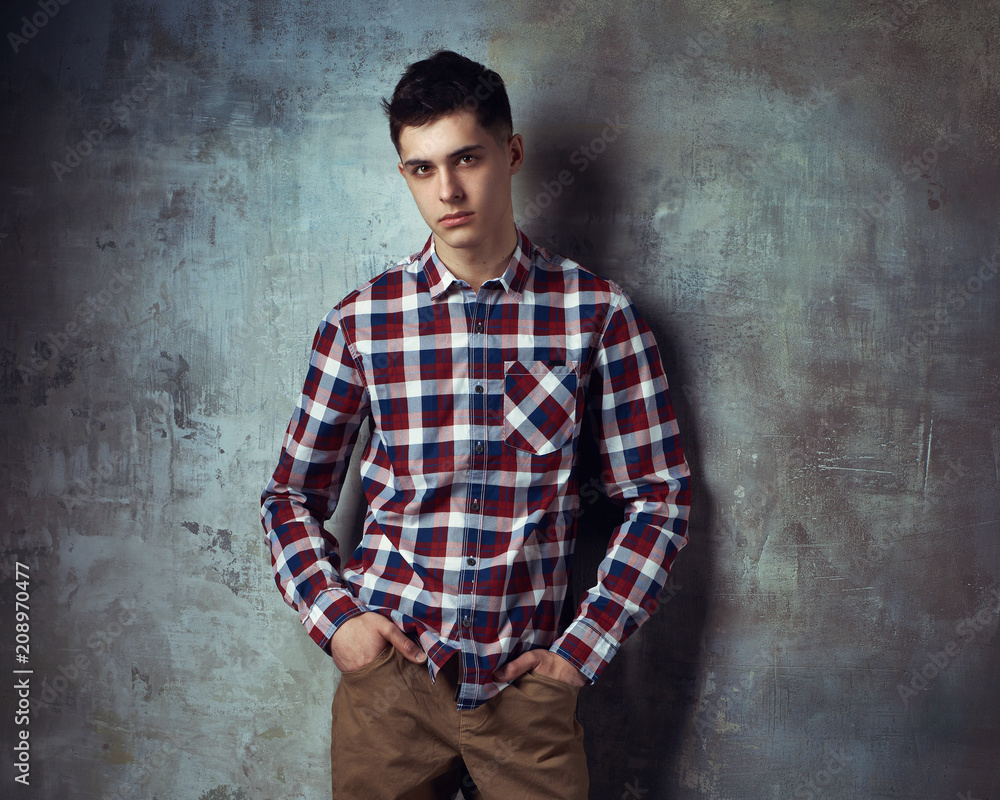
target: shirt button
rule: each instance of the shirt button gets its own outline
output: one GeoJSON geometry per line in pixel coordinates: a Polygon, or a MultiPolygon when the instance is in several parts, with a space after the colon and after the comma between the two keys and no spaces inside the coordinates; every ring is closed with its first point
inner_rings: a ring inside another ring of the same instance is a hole
{"type": "Polygon", "coordinates": [[[475,387],[475,391],[478,395],[479,394],[483,393],[484,390],[482,385],[476,385],[475,387]]]}
{"type": "Polygon", "coordinates": [[[470,566],[474,566],[476,562],[476,561],[474,557],[471,557],[467,558],[467,564],[470,566]]]}
{"type": "Polygon", "coordinates": [[[466,627],[469,627],[471,623],[470,622],[470,618],[468,615],[464,615],[462,619],[462,625],[466,627]]]}
{"type": "Polygon", "coordinates": [[[473,499],[471,505],[472,511],[478,512],[480,508],[480,504],[478,499],[473,499]]]}
{"type": "Polygon", "coordinates": [[[475,326],[475,332],[478,333],[483,333],[484,329],[484,326],[482,322],[477,322],[475,326]]]}
{"type": "Polygon", "coordinates": [[[484,452],[484,445],[482,441],[478,441],[476,444],[475,451],[478,455],[484,452]]]}

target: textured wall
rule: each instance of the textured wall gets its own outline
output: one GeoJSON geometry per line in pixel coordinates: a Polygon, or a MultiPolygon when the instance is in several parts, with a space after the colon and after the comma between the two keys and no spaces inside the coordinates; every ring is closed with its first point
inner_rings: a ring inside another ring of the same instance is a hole
{"type": "MultiPolygon", "coordinates": [[[[650,321],[662,345],[684,439],[697,480],[691,535],[656,615],[625,645],[600,681],[580,694],[595,798],[995,798],[1000,781],[1000,653],[998,250],[1000,8],[988,1],[740,0],[380,3],[13,0],[5,5],[0,188],[2,477],[3,789],[4,797],[314,800],[328,796],[329,707],[338,675],[275,590],[258,518],[258,494],[274,465],[318,319],[347,291],[421,245],[427,233],[402,183],[378,102],[410,62],[446,46],[486,61],[506,78],[529,163],[515,181],[518,218],[531,237],[626,286],[650,321]],[[14,621],[17,561],[30,575],[30,789],[15,783],[14,621]]],[[[576,587],[589,586],[615,516],[600,502],[582,522],[576,587]]],[[[357,484],[333,522],[347,542],[357,528],[357,484]]]]}

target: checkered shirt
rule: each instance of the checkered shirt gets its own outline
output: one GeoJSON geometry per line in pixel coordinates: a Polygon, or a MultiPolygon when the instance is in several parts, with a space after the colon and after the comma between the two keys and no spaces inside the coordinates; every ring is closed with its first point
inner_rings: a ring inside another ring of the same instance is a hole
{"type": "Polygon", "coordinates": [[[462,668],[456,708],[474,709],[509,685],[494,678],[493,671],[527,650],[543,647],[565,658],[593,683],[622,644],[654,611],[675,555],[688,541],[689,477],[659,352],[650,330],[622,288],[531,242],[518,228],[518,244],[502,276],[483,283],[478,293],[450,273],[435,252],[433,234],[422,249],[350,293],[322,320],[315,335],[305,384],[285,434],[278,464],[262,496],[262,517],[277,586],[315,641],[326,650],[339,625],[365,610],[384,614],[424,648],[431,680],[450,655],[459,651],[462,668]],[[623,521],[613,531],[594,583],[561,629],[582,496],[591,503],[598,492],[579,485],[577,452],[584,414],[591,414],[605,492],[624,507],[623,521]],[[359,467],[367,505],[361,542],[343,566],[336,538],[323,527],[336,508],[360,425],[370,416],[373,428],[359,467]]]}

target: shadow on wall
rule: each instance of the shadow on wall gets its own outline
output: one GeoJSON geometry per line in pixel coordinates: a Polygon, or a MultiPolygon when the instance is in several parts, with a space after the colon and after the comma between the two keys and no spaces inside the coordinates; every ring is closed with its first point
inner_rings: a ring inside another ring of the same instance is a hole
{"type": "MultiPolygon", "coordinates": [[[[592,798],[674,797],[686,736],[693,736],[703,639],[712,569],[708,532],[713,530],[713,501],[700,479],[701,447],[693,410],[681,387],[693,381],[675,347],[678,327],[654,294],[655,281],[647,279],[659,271],[663,256],[651,217],[634,208],[633,221],[645,217],[648,230],[630,230],[627,239],[640,242],[639,251],[621,252],[622,209],[631,199],[623,197],[614,176],[624,174],[625,148],[610,145],[621,131],[614,116],[581,126],[581,141],[527,143],[528,152],[543,153],[527,178],[526,207],[519,218],[533,241],[575,261],[591,271],[622,283],[652,330],[660,350],[683,445],[693,478],[690,543],[678,554],[654,615],[627,640],[596,683],[581,690],[577,714],[584,727],[592,798]],[[541,203],[534,188],[554,197],[541,203]]],[[[580,516],[566,624],[585,593],[596,581],[597,567],[604,556],[614,529],[623,519],[623,509],[602,495],[580,516]]],[[[581,432],[579,486],[601,475],[599,456],[588,419],[581,432]]]]}

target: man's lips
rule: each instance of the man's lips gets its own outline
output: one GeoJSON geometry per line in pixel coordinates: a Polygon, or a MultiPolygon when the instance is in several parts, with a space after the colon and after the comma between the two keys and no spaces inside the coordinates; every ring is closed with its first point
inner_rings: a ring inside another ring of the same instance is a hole
{"type": "Polygon", "coordinates": [[[475,212],[469,211],[464,211],[446,215],[438,220],[442,225],[448,228],[457,226],[463,224],[471,219],[475,212]]]}

